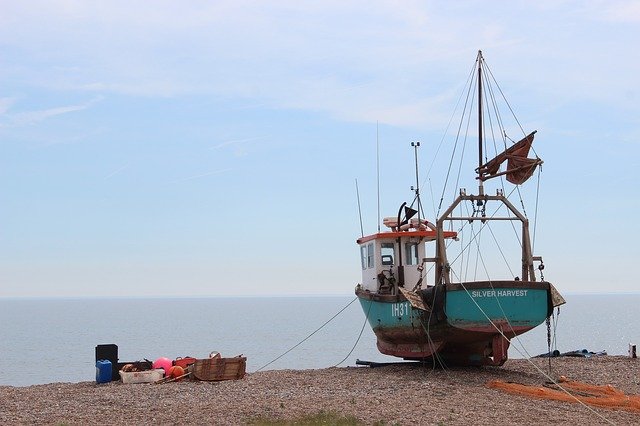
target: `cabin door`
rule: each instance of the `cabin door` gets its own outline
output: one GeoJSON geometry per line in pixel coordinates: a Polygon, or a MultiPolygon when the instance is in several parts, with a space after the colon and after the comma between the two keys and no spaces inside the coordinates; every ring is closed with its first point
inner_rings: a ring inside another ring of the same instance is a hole
{"type": "Polygon", "coordinates": [[[400,250],[402,250],[402,261],[404,272],[404,287],[409,290],[413,289],[419,281],[422,273],[418,269],[419,263],[420,265],[419,259],[424,256],[421,249],[421,245],[417,242],[403,240],[400,244],[401,245],[400,250]]]}

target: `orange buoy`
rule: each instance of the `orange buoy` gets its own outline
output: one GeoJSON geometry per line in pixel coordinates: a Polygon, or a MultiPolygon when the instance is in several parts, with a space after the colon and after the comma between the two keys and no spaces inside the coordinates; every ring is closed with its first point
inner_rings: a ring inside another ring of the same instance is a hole
{"type": "Polygon", "coordinates": [[[169,376],[173,378],[177,378],[185,374],[184,369],[180,366],[172,366],[169,370],[168,376],[169,376]]]}

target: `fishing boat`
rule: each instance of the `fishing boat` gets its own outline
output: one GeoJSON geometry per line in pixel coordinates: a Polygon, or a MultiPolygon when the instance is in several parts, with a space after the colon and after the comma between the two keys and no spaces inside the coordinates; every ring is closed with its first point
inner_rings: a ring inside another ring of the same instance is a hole
{"type": "MultiPolygon", "coordinates": [[[[497,93],[489,81],[493,78],[480,50],[469,78],[466,106],[477,104],[478,165],[473,176],[478,186],[477,194],[467,193],[465,188],[456,188],[451,204],[437,213],[435,221],[426,219],[420,199],[418,171],[418,143],[411,143],[415,151],[416,185],[411,188],[415,194],[412,204],[403,203],[395,216],[383,218],[382,223],[387,229],[357,238],[361,256],[362,278],[355,291],[366,317],[376,336],[378,349],[381,353],[410,360],[432,360],[451,365],[502,365],[508,359],[508,349],[513,338],[549,320],[554,308],[566,302],[553,285],[544,279],[542,257],[533,254],[529,218],[509,199],[540,167],[543,161],[538,157],[529,158],[535,133],[524,133],[516,143],[507,138],[505,128],[501,128],[503,149],[494,149],[496,156],[486,159],[488,126],[483,120],[487,114],[493,124],[504,122],[497,116],[491,116],[483,109],[496,103],[497,93]],[[498,233],[494,228],[509,223],[511,230],[501,233],[515,238],[517,248],[510,251],[479,243],[495,240],[498,233]],[[497,274],[489,273],[490,259],[514,254],[517,268],[502,268],[497,274]],[[489,194],[489,183],[496,186],[494,193],[489,194]],[[488,90],[490,103],[483,96],[488,90]],[[481,239],[482,235],[488,233],[492,237],[481,239]],[[510,192],[504,185],[513,185],[510,192]]],[[[469,106],[463,114],[468,114],[474,109],[469,106]]],[[[458,134],[456,140],[466,140],[458,134]]]]}

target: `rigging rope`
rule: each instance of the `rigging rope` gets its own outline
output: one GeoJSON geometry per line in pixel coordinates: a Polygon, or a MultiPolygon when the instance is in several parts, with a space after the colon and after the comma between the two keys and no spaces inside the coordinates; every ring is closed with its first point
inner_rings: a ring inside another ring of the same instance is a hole
{"type": "MultiPolygon", "coordinates": [[[[464,89],[460,94],[450,118],[432,160],[422,184],[424,186],[426,180],[430,178],[431,172],[441,148],[443,144],[449,130],[451,123],[452,123],[464,94],[464,89]]],[[[463,87],[466,87],[473,78],[475,70],[475,63],[471,70],[463,87]]],[[[463,110],[465,112],[468,99],[465,101],[465,106],[463,110]]],[[[433,195],[432,198],[433,201],[433,195]]]]}
{"type": "MultiPolygon", "coordinates": [[[[462,250],[461,253],[460,266],[461,269],[460,274],[466,277],[468,273],[470,256],[466,256],[466,264],[465,261],[465,256],[466,250],[462,250]]],[[[464,244],[466,234],[456,234],[460,237],[461,244],[464,244]]],[[[474,235],[474,222],[472,221],[469,225],[471,229],[471,234],[474,235]]],[[[460,213],[464,209],[462,204],[459,205],[460,213]]],[[[464,204],[467,209],[467,215],[469,215],[468,210],[468,204],[464,204]]],[[[474,207],[474,216],[475,214],[475,205],[474,207]]],[[[473,201],[472,204],[473,207],[473,201]]],[[[462,213],[459,214],[462,215],[462,213]]]]}
{"type": "Polygon", "coordinates": [[[534,252],[535,246],[536,235],[537,225],[538,214],[539,196],[540,191],[541,171],[541,166],[538,167],[538,172],[536,190],[536,194],[534,216],[534,221],[532,241],[532,253],[534,252]]]}
{"type": "MultiPolygon", "coordinates": [[[[461,131],[464,124],[464,115],[467,111],[471,90],[476,87],[474,83],[470,83],[468,78],[467,83],[469,84],[464,106],[463,111],[463,115],[459,123],[454,145],[437,211],[436,218],[438,218],[440,213],[447,188],[455,156],[458,151],[458,145],[461,140],[461,131]]],[[[461,267],[461,273],[466,274],[465,269],[468,271],[470,260],[466,259],[467,267],[464,269],[465,259],[465,253],[469,248],[471,244],[475,242],[478,248],[478,259],[482,264],[488,276],[486,266],[480,248],[479,235],[487,222],[483,223],[478,231],[474,232],[473,222],[471,222],[471,231],[472,235],[471,240],[464,244],[464,235],[461,236],[463,246],[460,252],[450,263],[451,266],[460,259],[461,267]]],[[[514,345],[514,349],[522,355],[526,354],[528,356],[527,361],[541,374],[558,386],[561,390],[607,423],[611,422],[578,399],[557,383],[554,379],[550,377],[551,371],[547,374],[543,371],[529,359],[530,357],[523,344],[516,335],[516,340],[522,347],[522,352],[518,347],[514,345]]],[[[526,136],[523,127],[517,118],[512,108],[488,66],[485,63],[482,69],[485,76],[488,74],[491,78],[484,78],[485,82],[492,81],[499,92],[523,134],[526,136]]],[[[497,125],[502,129],[504,128],[497,104],[495,94],[493,90],[493,85],[485,83],[488,89],[495,114],[497,125]]],[[[486,313],[471,296],[468,290],[460,279],[460,283],[471,299],[489,322],[497,331],[501,335],[506,338],[504,332],[490,319],[486,313]]],[[[532,251],[535,246],[539,194],[540,176],[540,168],[538,171],[538,181],[536,193],[536,200],[534,222],[532,251]]],[[[519,186],[517,184],[505,199],[508,199],[517,190],[524,217],[528,219],[527,213],[519,186]]],[[[505,258],[504,253],[500,248],[493,230],[489,227],[494,240],[498,246],[501,254],[513,277],[511,269],[505,258]]],[[[489,113],[489,124],[494,145],[494,149],[497,151],[495,135],[493,131],[493,122],[489,113]]],[[[462,148],[461,153],[460,164],[456,181],[456,190],[459,183],[460,169],[463,161],[465,144],[462,148]]],[[[555,346],[557,320],[553,312],[550,317],[553,317],[554,324],[553,333],[554,344],[555,346]]],[[[516,235],[518,241],[521,247],[523,243],[520,238],[513,222],[510,223],[516,235]]],[[[503,129],[503,134],[502,140],[506,150],[506,132],[503,129]]],[[[428,340],[432,343],[428,329],[423,323],[423,327],[427,333],[428,340]]],[[[505,193],[504,182],[502,175],[500,178],[503,194],[505,193]]],[[[427,179],[435,161],[434,157],[427,175],[427,179]]],[[[458,232],[460,233],[467,225],[467,223],[463,223],[458,232]]],[[[504,310],[496,296],[497,302],[504,315],[504,310]]],[[[511,332],[515,335],[512,325],[508,322],[511,332]]],[[[549,335],[548,340],[548,346],[551,347],[551,338],[549,335]]],[[[501,206],[490,216],[493,217],[502,206],[501,206]]],[[[452,273],[458,278],[455,270],[451,269],[452,273]]],[[[437,152],[439,152],[442,143],[441,139],[437,152]]],[[[466,124],[468,135],[469,124],[468,120],[466,124]]],[[[445,245],[448,247],[453,243],[450,241],[445,245]]],[[[471,73],[472,78],[477,60],[471,73]]],[[[428,324],[433,313],[430,311],[428,324]]],[[[536,149],[532,147],[533,152],[537,156],[536,149]]],[[[547,319],[549,326],[549,334],[550,332],[550,319],[547,319]]],[[[446,129],[448,130],[451,123],[451,119],[446,129]]],[[[462,97],[462,94],[456,106],[456,109],[462,97]]],[[[463,141],[466,142],[467,136],[465,135],[463,141]]],[[[487,150],[484,150],[486,157],[487,150]]],[[[454,200],[456,196],[454,191],[454,200]]]]}
{"type": "MultiPolygon", "coordinates": [[[[473,230],[473,223],[472,221],[471,228],[472,237],[465,247],[463,247],[460,254],[450,262],[450,266],[457,261],[460,256],[464,257],[464,253],[468,250],[471,243],[475,241],[478,248],[478,258],[482,264],[484,270],[492,290],[496,290],[494,288],[485,263],[479,248],[479,234],[486,225],[491,230],[488,221],[481,225],[481,229],[474,233],[473,230]]],[[[516,334],[511,323],[507,321],[508,324],[518,343],[522,348],[522,350],[526,353],[527,357],[531,357],[524,345],[516,334]]],[[[505,319],[507,316],[497,296],[494,297],[505,319]]],[[[493,324],[485,312],[481,309],[476,301],[472,298],[473,301],[489,321],[493,324]]],[[[490,218],[496,215],[498,211],[503,207],[499,206],[492,214],[490,218]]],[[[468,295],[469,293],[466,288],[462,283],[463,280],[459,279],[460,282],[468,295]]],[[[457,278],[459,278],[454,269],[450,269],[457,278]]],[[[522,352],[515,346],[514,347],[522,356],[522,352]]],[[[462,259],[460,263],[465,263],[462,259]]],[[[462,228],[463,228],[467,225],[465,224],[462,228]]],[[[510,268],[507,261],[508,268],[510,268]]],[[[498,331],[502,334],[501,330],[498,331]]]]}
{"type": "Polygon", "coordinates": [[[436,366],[436,363],[445,371],[449,370],[444,360],[440,356],[430,334],[430,323],[432,312],[430,312],[427,323],[426,328],[422,321],[420,321],[422,327],[426,334],[429,347],[432,352],[432,356],[430,357],[432,361],[432,370],[435,370],[436,366]]]}
{"type": "MultiPolygon", "coordinates": [[[[450,265],[453,265],[462,254],[463,251],[468,249],[468,247],[471,243],[473,240],[469,242],[468,241],[467,245],[462,248],[461,249],[461,253],[451,261],[450,260],[450,265]]],[[[489,217],[489,218],[493,218],[497,213],[500,209],[502,207],[498,207],[489,217]]],[[[467,223],[465,223],[459,228],[458,232],[462,232],[467,225],[467,223]]],[[[487,226],[488,222],[488,221],[481,225],[481,229],[477,232],[480,233],[484,226],[487,226]]],[[[515,187],[510,194],[506,197],[507,199],[512,195],[515,190],[515,187]]],[[[451,244],[451,241],[448,243],[451,244]]]]}
{"type": "MultiPolygon", "coordinates": [[[[450,262],[450,266],[457,261],[460,256],[464,257],[464,253],[468,250],[471,243],[475,241],[478,248],[478,258],[482,264],[483,268],[491,286],[492,290],[496,290],[494,288],[485,263],[479,248],[479,244],[478,237],[483,228],[486,226],[490,229],[488,221],[481,225],[481,229],[474,233],[473,230],[473,221],[471,225],[472,233],[472,238],[462,250],[460,254],[450,262]]],[[[527,357],[531,357],[524,345],[516,334],[511,324],[508,320],[507,323],[515,337],[517,342],[519,343],[522,348],[522,350],[526,353],[527,357]]],[[[497,296],[494,296],[499,307],[505,319],[507,316],[497,296]]],[[[472,297],[472,300],[490,322],[493,324],[485,312],[481,309],[476,301],[472,297]]],[[[468,295],[469,293],[466,288],[462,283],[463,280],[460,279],[456,273],[455,270],[451,269],[453,273],[459,280],[468,295]]],[[[499,206],[492,214],[490,217],[491,218],[496,215],[502,206],[499,206]]],[[[516,348],[515,349],[522,355],[522,352],[516,348]]],[[[462,259],[460,263],[465,263],[462,259]]],[[[502,334],[502,330],[498,330],[501,334],[502,334]]],[[[510,268],[507,262],[508,267],[510,268]]],[[[466,224],[462,227],[466,226],[466,224]]]]}
{"type": "MultiPolygon", "coordinates": [[[[574,396],[560,385],[548,374],[541,369],[530,360],[531,356],[526,349],[518,336],[515,336],[515,339],[523,349],[521,351],[515,344],[513,347],[517,352],[527,360],[538,372],[556,385],[565,393],[602,419],[610,424],[611,422],[574,396]]],[[[491,320],[487,314],[472,296],[464,284],[453,268],[450,270],[456,277],[463,288],[471,300],[486,319],[491,325],[503,338],[508,339],[502,330],[491,320]]],[[[473,234],[471,239],[463,249],[462,251],[466,250],[480,232],[480,229],[477,233],[473,234]]],[[[504,317],[506,315],[496,295],[495,297],[504,317]]],[[[449,263],[452,265],[463,254],[461,253],[449,263]]],[[[507,322],[513,334],[515,335],[512,325],[508,322],[507,322]]],[[[498,209],[489,217],[493,217],[499,209],[498,209]]],[[[486,273],[486,266],[482,260],[483,265],[486,273]]],[[[486,222],[480,227],[482,228],[489,222],[486,222]]],[[[462,228],[466,227],[465,223],[462,228]]]]}
{"type": "Polygon", "coordinates": [[[358,297],[356,297],[352,300],[345,306],[333,316],[301,341],[286,351],[282,354],[263,366],[256,370],[256,372],[263,370],[265,368],[284,356],[299,346],[319,331],[323,328],[339,315],[351,305],[354,301],[358,299],[358,297]]]}
{"type": "Polygon", "coordinates": [[[552,314],[553,326],[553,341],[552,346],[555,352],[556,349],[557,351],[557,339],[556,341],[557,333],[556,335],[557,328],[560,312],[560,306],[558,306],[555,314],[552,314]]]}
{"type": "MultiPolygon", "coordinates": [[[[433,314],[433,309],[430,309],[427,324],[426,328],[422,320],[420,322],[426,334],[429,346],[433,354],[432,359],[432,370],[436,368],[436,361],[445,372],[447,369],[446,363],[444,361],[440,356],[431,337],[430,333],[430,329],[431,321],[433,314]]],[[[434,300],[436,299],[439,288],[438,286],[434,286],[434,300]]]]}
{"type": "MultiPolygon", "coordinates": [[[[494,297],[499,308],[502,314],[503,318],[507,318],[507,315],[503,308],[501,303],[495,292],[495,288],[493,287],[493,283],[489,275],[485,262],[478,247],[478,258],[482,264],[484,270],[487,277],[489,281],[489,285],[494,292],[494,297]]],[[[521,345],[525,353],[530,357],[530,356],[523,344],[520,341],[511,323],[507,319],[507,324],[516,339],[521,345]]],[[[488,315],[478,306],[480,305],[476,303],[476,305],[488,319],[488,315]]],[[[464,289],[466,290],[465,286],[461,283],[464,289]]],[[[503,330],[499,330],[500,332],[503,330]]]]}
{"type": "Polygon", "coordinates": [[[551,349],[551,322],[550,317],[552,316],[550,316],[545,319],[547,330],[547,335],[548,355],[548,361],[549,373],[550,375],[552,371],[551,360],[551,354],[552,356],[551,349]]]}
{"type": "MultiPolygon", "coordinates": [[[[429,179],[429,187],[431,198],[432,205],[434,216],[434,218],[438,219],[437,218],[437,214],[435,204],[435,200],[433,196],[433,189],[431,179],[429,179]]],[[[434,220],[435,222],[435,219],[434,220]]]]}
{"type": "Polygon", "coordinates": [[[464,116],[468,106],[469,102],[469,97],[473,87],[475,87],[473,84],[469,83],[466,97],[461,119],[459,123],[453,150],[447,171],[442,193],[437,212],[436,217],[438,217],[444,198],[444,196],[450,175],[451,170],[453,163],[459,140],[460,134],[461,129],[464,121],[464,116]]]}
{"type": "MultiPolygon", "coordinates": [[[[469,132],[469,128],[471,124],[471,113],[467,117],[466,130],[462,146],[462,151],[460,156],[460,160],[457,173],[455,187],[454,185],[453,197],[451,198],[456,199],[456,192],[459,187],[460,178],[462,170],[462,166],[464,158],[464,154],[466,150],[467,143],[467,139],[469,132]]],[[[475,98],[475,92],[471,100],[473,105],[475,98]]]]}
{"type": "MultiPolygon", "coordinates": [[[[507,140],[506,132],[492,85],[487,83],[486,85],[493,108],[491,109],[487,108],[488,111],[494,111],[498,128],[502,130],[501,137],[504,152],[507,148],[506,138],[507,140]]],[[[494,144],[495,155],[497,156],[499,153],[496,143],[496,139],[492,125],[490,125],[491,133],[494,144]]],[[[522,248],[522,243],[520,240],[520,236],[517,231],[513,222],[510,222],[511,227],[517,240],[522,248]]],[[[500,184],[503,194],[506,193],[504,181],[504,175],[500,175],[500,184]]],[[[484,81],[489,82],[490,80],[486,69],[483,68],[483,72],[485,76],[484,81]]],[[[491,114],[488,114],[489,120],[491,123],[491,114]]]]}
{"type": "Polygon", "coordinates": [[[332,367],[336,367],[343,363],[352,353],[355,349],[362,335],[366,325],[368,321],[370,311],[373,304],[374,303],[370,302],[368,310],[367,310],[363,324],[357,339],[353,346],[347,355],[339,362],[332,367]]]}
{"type": "Polygon", "coordinates": [[[497,240],[497,239],[490,225],[487,225],[487,228],[491,234],[496,245],[508,269],[511,276],[515,276],[508,261],[507,260],[505,255],[497,240]]]}
{"type": "MultiPolygon", "coordinates": [[[[524,359],[533,366],[537,371],[570,397],[597,416],[609,424],[614,424],[586,404],[558,383],[559,382],[552,378],[550,374],[545,373],[542,369],[532,362],[529,355],[521,342],[524,351],[528,356],[524,359]]],[[[460,284],[471,300],[494,328],[503,338],[507,339],[507,338],[503,331],[494,323],[471,295],[469,291],[461,280],[460,284]]],[[[525,356],[515,345],[514,348],[520,355],[525,356]]],[[[519,341],[518,335],[514,337],[519,341]]],[[[455,276],[455,271],[452,271],[455,276]]]]}
{"type": "MultiPolygon", "coordinates": [[[[484,66],[483,68],[488,72],[491,77],[491,79],[497,88],[501,95],[504,101],[511,113],[514,119],[520,128],[524,135],[526,135],[523,127],[519,121],[507,99],[490,69],[486,62],[483,62],[484,66]]],[[[534,151],[535,154],[535,148],[534,151]]]]}

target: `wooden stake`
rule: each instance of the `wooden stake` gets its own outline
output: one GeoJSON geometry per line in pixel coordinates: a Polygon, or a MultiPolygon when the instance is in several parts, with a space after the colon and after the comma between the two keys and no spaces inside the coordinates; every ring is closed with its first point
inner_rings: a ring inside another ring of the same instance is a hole
{"type": "Polygon", "coordinates": [[[161,384],[173,382],[179,380],[188,376],[191,375],[191,372],[188,372],[180,376],[174,378],[166,377],[155,382],[153,383],[156,384],[161,384]]]}

